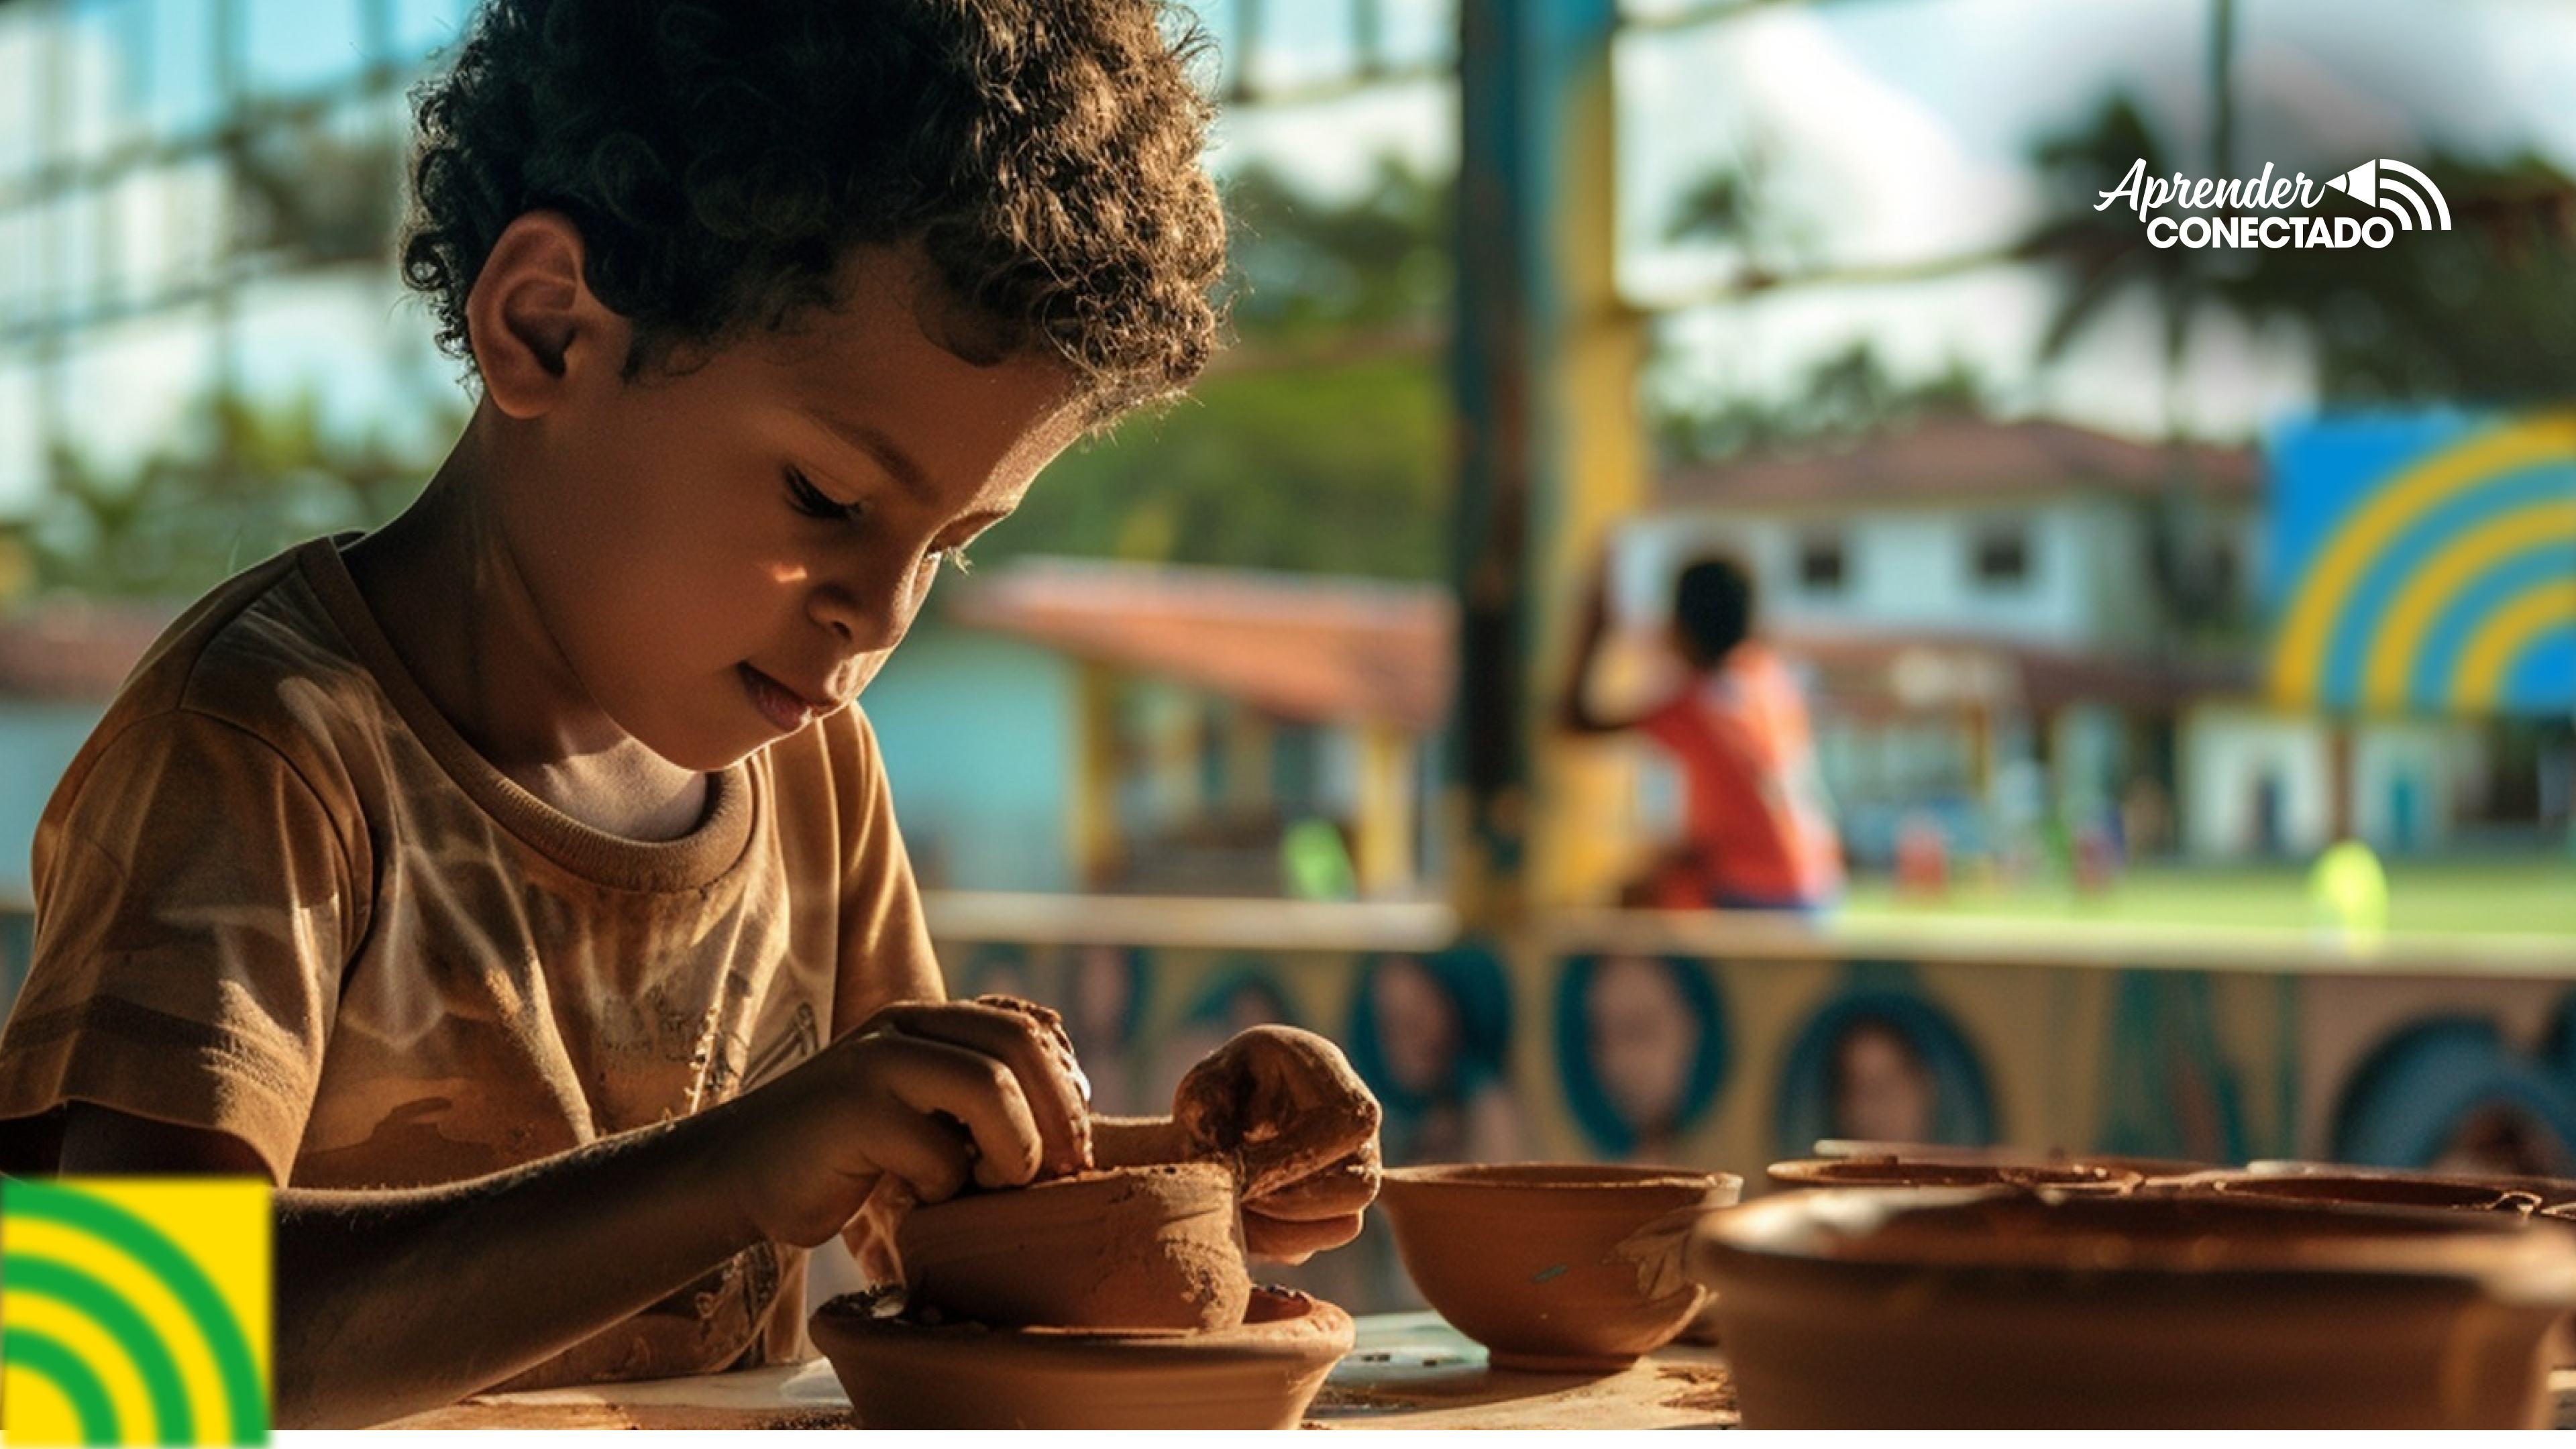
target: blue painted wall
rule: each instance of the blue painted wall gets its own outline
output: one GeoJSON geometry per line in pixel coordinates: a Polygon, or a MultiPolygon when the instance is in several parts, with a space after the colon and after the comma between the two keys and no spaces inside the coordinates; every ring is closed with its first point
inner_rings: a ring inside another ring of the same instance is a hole
{"type": "Polygon", "coordinates": [[[862,702],[880,737],[905,837],[925,885],[935,888],[1006,891],[1063,891],[1075,887],[1067,831],[1075,766],[1076,666],[1060,655],[1012,639],[933,626],[916,629],[866,691],[862,702]]]}

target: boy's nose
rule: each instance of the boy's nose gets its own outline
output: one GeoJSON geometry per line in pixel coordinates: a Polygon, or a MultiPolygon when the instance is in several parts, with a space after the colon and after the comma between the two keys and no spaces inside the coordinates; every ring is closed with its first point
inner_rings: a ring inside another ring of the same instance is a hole
{"type": "Polygon", "coordinates": [[[848,653],[873,654],[892,649],[902,639],[919,604],[919,599],[900,587],[876,586],[862,589],[827,582],[815,588],[809,597],[809,614],[836,636],[848,653]]]}

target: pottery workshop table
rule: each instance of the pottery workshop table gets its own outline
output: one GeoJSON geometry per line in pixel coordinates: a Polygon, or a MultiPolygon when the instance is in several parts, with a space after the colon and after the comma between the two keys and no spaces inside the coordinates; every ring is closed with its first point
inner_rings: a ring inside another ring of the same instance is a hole
{"type": "MultiPolygon", "coordinates": [[[[1644,1429],[1734,1426],[1738,1420],[1721,1353],[1712,1348],[1675,1344],[1616,1374],[1597,1377],[1550,1376],[1492,1370],[1482,1350],[1428,1312],[1361,1318],[1356,1349],[1337,1366],[1307,1414],[1307,1427],[1326,1429],[1644,1429]]],[[[826,1364],[818,1361],[795,1367],[587,1389],[480,1396],[386,1426],[399,1429],[825,1429],[847,1427],[848,1402],[826,1364]]],[[[2552,1375],[2557,1428],[2576,1428],[2576,1369],[2552,1375]]]]}
{"type": "MultiPolygon", "coordinates": [[[[1334,1370],[1306,1415],[1308,1427],[1335,1429],[1505,1428],[1509,1429],[1727,1427],[1737,1421],[1721,1356],[1712,1348],[1676,1344],[1621,1372],[1604,1376],[1543,1375],[1492,1370],[1482,1350],[1430,1313],[1410,1313],[1359,1318],[1356,1348],[1334,1370]]],[[[817,1429],[846,1426],[849,1403],[827,1365],[820,1360],[797,1367],[583,1389],[485,1395],[385,1426],[403,1429],[817,1429]]]]}

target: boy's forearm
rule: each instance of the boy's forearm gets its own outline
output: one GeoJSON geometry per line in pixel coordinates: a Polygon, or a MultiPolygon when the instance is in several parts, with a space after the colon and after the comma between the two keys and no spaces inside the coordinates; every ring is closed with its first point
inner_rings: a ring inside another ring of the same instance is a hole
{"type": "Polygon", "coordinates": [[[377,1422],[482,1389],[645,1307],[757,1242],[820,1245],[851,1221],[878,1182],[896,1177],[924,1200],[938,1201],[967,1185],[1006,1186],[1077,1167],[1084,1149],[1075,1086],[1036,1018],[997,1007],[934,1003],[891,1006],[775,1082],[703,1112],[470,1183],[410,1193],[283,1193],[279,1257],[278,1420],[295,1426],[377,1422]],[[1007,1071],[1017,1091],[997,1088],[995,1070],[1007,1071]]]}
{"type": "Polygon", "coordinates": [[[278,1192],[275,1419],[286,1428],[365,1425],[446,1404],[539,1363],[567,1344],[640,1310],[758,1240],[759,1232],[736,1208],[718,1157],[721,1112],[624,1135],[492,1177],[434,1188],[376,1192],[278,1192]]]}

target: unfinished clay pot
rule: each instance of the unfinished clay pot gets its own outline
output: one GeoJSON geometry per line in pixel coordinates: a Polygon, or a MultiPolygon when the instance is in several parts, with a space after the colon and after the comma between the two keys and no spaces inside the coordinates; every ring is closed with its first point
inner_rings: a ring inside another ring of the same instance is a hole
{"type": "Polygon", "coordinates": [[[1379,1200],[1390,1221],[1400,1257],[1417,1288],[1452,1326],[1489,1348],[1491,1363],[1503,1368],[1590,1372],[1614,1370],[1676,1337],[1705,1299],[1688,1274],[1684,1256],[1688,1237],[1704,1216],[1737,1201],[1743,1182],[1733,1174],[1667,1168],[1558,1164],[1415,1166],[1386,1171],[1379,1200]]]}
{"type": "Polygon", "coordinates": [[[914,1315],[1011,1327],[1031,1325],[1113,1329],[1223,1329],[1240,1324],[1251,1292],[1232,1170],[1220,1163],[1195,1162],[1097,1170],[1014,1189],[970,1193],[912,1210],[897,1229],[896,1246],[914,1315]]]}
{"type": "Polygon", "coordinates": [[[2576,1302],[2576,1236],[2552,1224],[2508,1215],[2310,1204],[2215,1195],[2041,1196],[2014,1190],[1856,1189],[1780,1194],[1712,1218],[1693,1251],[1694,1271],[1713,1288],[1746,1428],[2514,1428],[2546,1423],[2551,1329],[2576,1302]]]}
{"type": "Polygon", "coordinates": [[[1769,1165],[1765,1173],[1773,1187],[1794,1189],[1869,1186],[1972,1187],[1993,1186],[2066,1192],[2119,1194],[2134,1190],[2144,1179],[2135,1171],[2099,1164],[2072,1161],[2047,1163],[2001,1159],[1989,1161],[1858,1156],[1777,1162],[1769,1165]]]}
{"type": "Polygon", "coordinates": [[[830,1301],[813,1315],[808,1331],[834,1367],[861,1426],[873,1429],[1127,1429],[1266,1430],[1295,1428],[1331,1368],[1353,1346],[1355,1325],[1339,1307],[1284,1289],[1254,1289],[1240,1324],[1210,1331],[1035,1328],[997,1329],[970,1323],[927,1325],[894,1312],[900,1298],[856,1294],[830,1301]]]}

